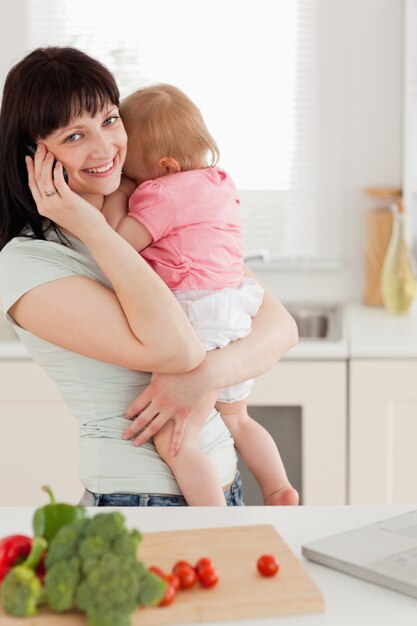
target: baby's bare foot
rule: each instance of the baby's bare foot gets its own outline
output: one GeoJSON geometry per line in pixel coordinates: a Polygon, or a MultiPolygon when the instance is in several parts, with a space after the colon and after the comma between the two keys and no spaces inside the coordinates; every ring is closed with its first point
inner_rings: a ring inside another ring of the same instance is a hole
{"type": "Polygon", "coordinates": [[[268,506],[294,506],[298,505],[299,501],[299,494],[290,484],[278,490],[269,496],[264,500],[264,504],[268,506]]]}

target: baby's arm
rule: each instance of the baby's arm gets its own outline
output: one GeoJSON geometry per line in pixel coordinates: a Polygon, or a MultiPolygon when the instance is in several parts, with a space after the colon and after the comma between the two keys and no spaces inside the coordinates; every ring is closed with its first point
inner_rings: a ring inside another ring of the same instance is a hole
{"type": "Polygon", "coordinates": [[[111,194],[105,197],[102,212],[110,226],[115,230],[117,230],[120,223],[127,214],[129,197],[135,191],[135,183],[130,179],[122,176],[119,188],[111,194]]]}
{"type": "Polygon", "coordinates": [[[139,252],[152,243],[153,239],[148,230],[139,222],[135,219],[127,215],[128,209],[128,201],[130,196],[135,190],[135,184],[130,178],[122,177],[121,183],[117,191],[114,192],[105,198],[102,212],[110,226],[139,252]]]}
{"type": "Polygon", "coordinates": [[[140,252],[152,243],[153,239],[148,230],[137,220],[127,215],[121,221],[116,229],[119,235],[134,247],[137,252],[140,252]]]}

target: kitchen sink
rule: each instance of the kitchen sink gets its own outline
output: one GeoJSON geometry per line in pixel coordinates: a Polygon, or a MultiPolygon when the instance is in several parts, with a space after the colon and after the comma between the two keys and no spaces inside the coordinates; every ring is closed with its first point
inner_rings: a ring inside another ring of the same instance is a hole
{"type": "Polygon", "coordinates": [[[343,305],[339,304],[300,304],[287,304],[285,305],[297,324],[300,339],[312,341],[338,341],[342,338],[343,332],[343,305]]]}

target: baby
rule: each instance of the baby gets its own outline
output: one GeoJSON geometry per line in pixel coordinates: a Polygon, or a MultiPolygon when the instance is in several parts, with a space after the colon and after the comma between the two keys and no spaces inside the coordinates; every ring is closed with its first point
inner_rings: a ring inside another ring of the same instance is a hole
{"type": "MultiPolygon", "coordinates": [[[[250,332],[252,320],[262,302],[263,291],[256,281],[244,276],[242,242],[238,199],[235,187],[228,173],[216,166],[219,156],[217,145],[208,131],[199,110],[185,94],[173,86],[161,84],[137,90],[123,101],[120,111],[129,139],[127,159],[123,169],[125,176],[118,191],[106,198],[103,212],[109,224],[143,256],[176,296],[207,351],[224,347],[230,342],[245,336],[250,332]]],[[[232,435],[237,449],[260,486],[266,505],[298,505],[298,493],[290,484],[277,447],[268,432],[248,415],[246,403],[253,381],[246,382],[219,391],[216,407],[232,435]]],[[[169,454],[172,426],[170,420],[153,438],[157,451],[170,467],[188,504],[225,505],[223,490],[213,466],[199,448],[198,435],[203,423],[192,416],[187,425],[180,448],[174,457],[169,454]]]]}

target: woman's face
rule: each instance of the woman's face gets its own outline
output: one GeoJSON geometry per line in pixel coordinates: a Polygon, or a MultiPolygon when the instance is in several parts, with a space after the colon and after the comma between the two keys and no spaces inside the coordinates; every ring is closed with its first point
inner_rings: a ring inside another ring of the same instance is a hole
{"type": "Polygon", "coordinates": [[[126,157],[127,145],[127,136],[119,114],[117,106],[111,104],[100,111],[93,117],[86,113],[70,121],[68,126],[59,128],[42,140],[48,150],[54,154],[56,160],[60,161],[68,172],[69,185],[72,190],[81,196],[96,195],[108,195],[117,189],[120,183],[121,170],[126,157]]]}

